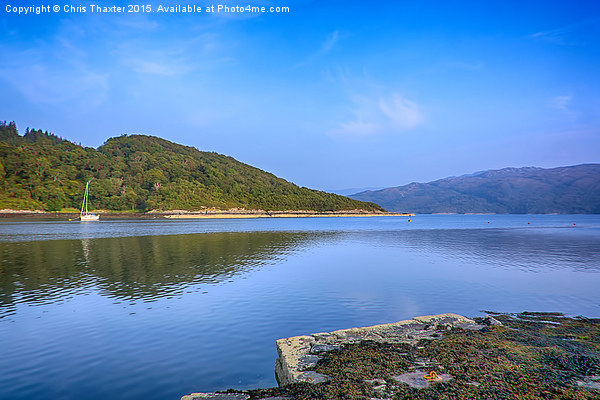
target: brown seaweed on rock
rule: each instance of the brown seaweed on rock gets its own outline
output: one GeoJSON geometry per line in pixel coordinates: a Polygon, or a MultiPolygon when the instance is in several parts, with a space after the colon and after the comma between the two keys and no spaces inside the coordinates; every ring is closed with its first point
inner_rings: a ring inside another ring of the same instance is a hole
{"type": "MultiPolygon", "coordinates": [[[[503,324],[487,326],[480,331],[456,328],[439,332],[439,338],[422,340],[415,346],[407,344],[390,344],[365,341],[343,346],[339,349],[326,353],[313,370],[332,377],[331,381],[319,384],[294,384],[278,388],[244,391],[251,400],[277,396],[289,399],[441,399],[525,399],[529,400],[564,399],[588,400],[600,398],[600,327],[600,320],[580,317],[570,318],[558,313],[534,313],[528,312],[514,315],[494,313],[493,318],[503,324]],[[413,388],[394,379],[399,374],[423,370],[453,376],[449,381],[432,383],[421,389],[413,388]]],[[[476,319],[479,324],[488,325],[484,319],[476,319]]]]}

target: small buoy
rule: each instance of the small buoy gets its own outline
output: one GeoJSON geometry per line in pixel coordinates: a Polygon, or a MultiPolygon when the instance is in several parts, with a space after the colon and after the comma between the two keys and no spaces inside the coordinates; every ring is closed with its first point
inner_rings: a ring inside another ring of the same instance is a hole
{"type": "Polygon", "coordinates": [[[576,224],[577,223],[573,223],[574,227],[576,224]]]}
{"type": "Polygon", "coordinates": [[[438,376],[436,372],[434,371],[430,371],[429,374],[424,375],[424,376],[422,377],[428,381],[437,381],[442,380],[442,378],[438,376]]]}
{"type": "Polygon", "coordinates": [[[530,222],[527,223],[530,224],[530,222]]]}
{"type": "Polygon", "coordinates": [[[490,224],[490,221],[486,222],[489,224],[490,224]]]}

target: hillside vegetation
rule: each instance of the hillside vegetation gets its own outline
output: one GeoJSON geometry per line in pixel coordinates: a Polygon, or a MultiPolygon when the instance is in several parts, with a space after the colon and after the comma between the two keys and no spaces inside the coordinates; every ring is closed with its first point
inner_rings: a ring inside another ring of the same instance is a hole
{"type": "Polygon", "coordinates": [[[447,178],[427,183],[416,183],[374,191],[361,192],[350,196],[355,199],[375,202],[390,211],[410,210],[417,213],[502,213],[519,214],[552,213],[575,214],[600,214],[600,164],[584,164],[580,165],[547,169],[532,167],[490,170],[468,175],[447,178]]]}
{"type": "Polygon", "coordinates": [[[379,206],[328,193],[297,186],[272,174],[242,163],[230,157],[177,144],[155,137],[140,135],[123,136],[109,139],[97,149],[77,145],[47,132],[28,129],[23,136],[19,135],[15,123],[0,122],[0,209],[37,209],[51,211],[80,207],[86,182],[90,181],[90,203],[93,208],[118,211],[181,210],[199,210],[205,208],[229,209],[234,208],[257,209],[278,211],[292,210],[334,211],[360,209],[371,211],[383,209],[379,206]]]}

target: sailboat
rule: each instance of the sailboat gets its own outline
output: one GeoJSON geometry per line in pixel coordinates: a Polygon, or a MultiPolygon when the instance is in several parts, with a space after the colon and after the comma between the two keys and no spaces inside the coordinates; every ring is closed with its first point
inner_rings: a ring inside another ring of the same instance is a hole
{"type": "Polygon", "coordinates": [[[84,197],[82,202],[82,206],[80,216],[80,220],[83,221],[97,221],[99,220],[99,216],[88,211],[89,186],[89,180],[86,184],[86,187],[84,197]]]}

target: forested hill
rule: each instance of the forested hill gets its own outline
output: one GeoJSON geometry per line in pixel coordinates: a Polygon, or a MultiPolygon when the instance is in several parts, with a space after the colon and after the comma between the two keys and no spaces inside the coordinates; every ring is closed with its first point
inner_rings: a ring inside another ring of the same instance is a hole
{"type": "Polygon", "coordinates": [[[90,203],[94,209],[147,211],[152,210],[198,210],[215,207],[221,209],[241,208],[279,211],[286,210],[338,211],[343,210],[383,210],[379,206],[328,193],[297,186],[274,175],[240,162],[230,157],[177,144],[155,137],[140,135],[123,136],[110,139],[97,149],[77,145],[47,132],[28,129],[22,137],[13,123],[0,122],[0,209],[40,209],[50,211],[80,207],[86,182],[90,181],[90,203]]]}
{"type": "Polygon", "coordinates": [[[403,186],[359,193],[349,196],[359,200],[376,202],[390,211],[401,210],[410,210],[417,213],[488,213],[533,214],[537,213],[588,214],[600,214],[600,164],[584,164],[573,166],[546,169],[533,167],[511,168],[485,171],[463,176],[447,178],[427,183],[413,183],[403,186]]]}

